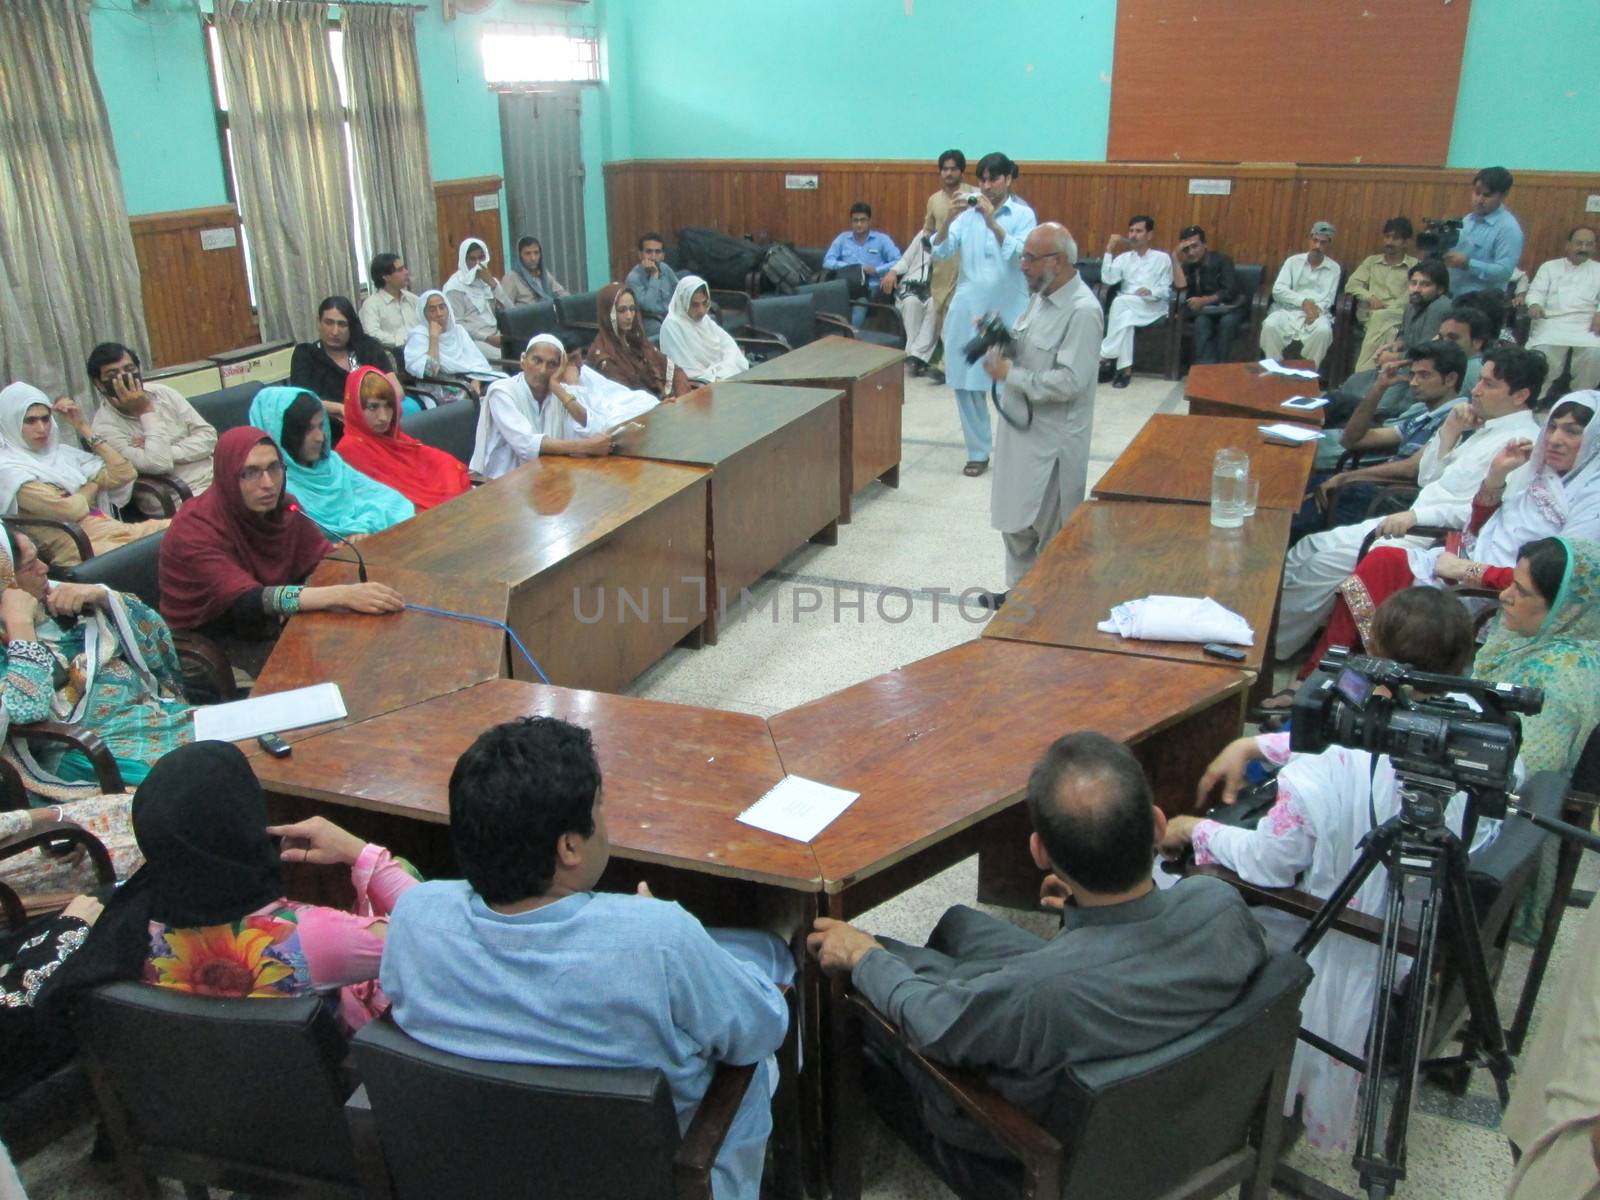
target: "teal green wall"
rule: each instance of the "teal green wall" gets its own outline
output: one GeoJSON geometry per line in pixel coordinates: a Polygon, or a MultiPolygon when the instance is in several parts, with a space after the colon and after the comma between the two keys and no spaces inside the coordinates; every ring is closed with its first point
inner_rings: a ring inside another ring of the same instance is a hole
{"type": "Polygon", "coordinates": [[[927,0],[904,0],[614,0],[607,25],[625,39],[631,155],[636,158],[702,157],[927,159],[954,144],[973,157],[997,148],[1017,159],[1101,160],[1105,159],[1116,7],[1110,0],[927,0]]]}
{"type": "Polygon", "coordinates": [[[1565,171],[1600,171],[1600,135],[1595,126],[1600,108],[1600,76],[1595,52],[1600,43],[1600,0],[1472,0],[1448,162],[1450,166],[1475,167],[1498,164],[1514,169],[1565,171]]]}

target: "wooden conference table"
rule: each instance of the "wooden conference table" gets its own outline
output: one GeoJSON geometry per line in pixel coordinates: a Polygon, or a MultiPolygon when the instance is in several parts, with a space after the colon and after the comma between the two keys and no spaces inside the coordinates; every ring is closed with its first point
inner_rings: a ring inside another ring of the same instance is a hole
{"type": "Polygon", "coordinates": [[[840,479],[840,522],[847,525],[851,518],[851,497],[876,478],[897,488],[901,455],[901,426],[904,395],[904,352],[840,336],[828,336],[755,366],[735,377],[736,382],[799,385],[843,390],[841,474],[840,479]]]}
{"type": "Polygon", "coordinates": [[[1218,449],[1237,448],[1249,454],[1251,476],[1260,480],[1259,509],[1299,510],[1315,462],[1316,443],[1294,446],[1266,441],[1256,422],[1235,418],[1157,414],[1152,416],[1092,489],[1098,499],[1175,501],[1209,506],[1213,457],[1218,449]]]}
{"type": "Polygon", "coordinates": [[[836,543],[841,501],[839,489],[843,392],[835,389],[755,385],[731,381],[705,386],[672,403],[661,405],[628,424],[619,434],[616,455],[705,467],[712,471],[706,485],[707,545],[705,641],[715,644],[721,613],[747,588],[808,540],[836,543]]]}
{"type": "MultiPolygon", "coordinates": [[[[1288,421],[1322,428],[1325,408],[1310,410],[1285,409],[1282,402],[1296,395],[1319,395],[1322,387],[1317,379],[1282,376],[1264,370],[1257,362],[1194,365],[1184,385],[1190,416],[1250,417],[1264,422],[1288,421]]],[[[1293,360],[1283,365],[1311,370],[1313,364],[1305,360],[1293,360]]]]}

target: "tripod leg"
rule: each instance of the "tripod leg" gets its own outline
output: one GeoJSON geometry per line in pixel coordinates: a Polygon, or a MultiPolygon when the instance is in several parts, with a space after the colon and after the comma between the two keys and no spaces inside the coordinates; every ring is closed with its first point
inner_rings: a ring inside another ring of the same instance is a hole
{"type": "Polygon", "coordinates": [[[1462,978],[1470,1013],[1471,1035],[1481,1045],[1485,1064],[1493,1075],[1502,1110],[1508,1102],[1511,1063],[1487,967],[1477,920],[1468,885],[1466,852],[1459,842],[1451,842],[1446,869],[1446,901],[1449,905],[1453,937],[1462,965],[1462,978]]]}
{"type": "Polygon", "coordinates": [[[1512,1024],[1506,1035],[1511,1053],[1520,1053],[1531,1022],[1531,1017],[1559,928],[1569,901],[1581,854],[1581,847],[1562,838],[1558,843],[1556,872],[1553,891],[1546,912],[1539,940],[1531,961],[1512,1024]]]}

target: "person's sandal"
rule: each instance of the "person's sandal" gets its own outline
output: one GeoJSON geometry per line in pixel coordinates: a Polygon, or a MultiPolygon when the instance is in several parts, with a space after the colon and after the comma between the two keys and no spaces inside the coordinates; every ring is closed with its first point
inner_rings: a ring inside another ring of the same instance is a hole
{"type": "Polygon", "coordinates": [[[964,476],[973,477],[981,476],[988,468],[989,464],[988,460],[968,461],[963,469],[964,476]]]}

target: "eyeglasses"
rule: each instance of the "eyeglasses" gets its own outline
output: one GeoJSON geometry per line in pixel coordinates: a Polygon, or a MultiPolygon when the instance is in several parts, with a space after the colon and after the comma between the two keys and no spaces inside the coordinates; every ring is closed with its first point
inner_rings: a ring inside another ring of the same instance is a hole
{"type": "Polygon", "coordinates": [[[1025,251],[1021,256],[1021,261],[1025,263],[1035,263],[1049,258],[1061,256],[1062,252],[1052,252],[1044,254],[1033,254],[1025,251]]]}
{"type": "Polygon", "coordinates": [[[238,474],[239,481],[246,483],[253,483],[259,481],[264,475],[274,479],[281,478],[284,474],[285,468],[283,462],[279,461],[263,467],[249,466],[242,469],[238,474]]]}

